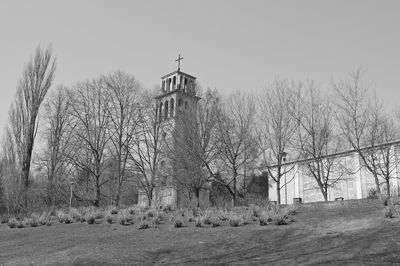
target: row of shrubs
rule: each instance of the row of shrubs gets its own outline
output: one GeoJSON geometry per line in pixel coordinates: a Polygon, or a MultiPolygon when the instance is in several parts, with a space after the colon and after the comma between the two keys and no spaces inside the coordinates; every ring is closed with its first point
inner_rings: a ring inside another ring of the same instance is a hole
{"type": "Polygon", "coordinates": [[[182,227],[186,218],[187,222],[194,222],[196,227],[202,227],[205,225],[209,225],[213,227],[221,226],[224,222],[233,227],[236,227],[249,224],[258,221],[261,226],[264,226],[269,224],[282,225],[288,224],[294,221],[294,216],[296,212],[294,206],[282,207],[278,205],[269,205],[262,207],[255,205],[250,205],[249,207],[243,210],[232,211],[226,210],[206,210],[204,211],[196,209],[191,211],[189,210],[183,210],[180,214],[170,217],[170,222],[176,227],[182,227]]]}
{"type": "MultiPolygon", "coordinates": [[[[40,215],[33,214],[23,219],[12,218],[7,222],[10,228],[36,227],[42,225],[51,225],[52,220],[67,224],[78,222],[85,222],[89,224],[94,224],[97,219],[104,218],[104,222],[111,224],[116,223],[123,225],[131,225],[137,223],[139,229],[146,229],[152,227],[156,227],[161,223],[164,212],[169,212],[169,209],[161,211],[155,209],[143,208],[136,206],[123,209],[118,209],[114,207],[109,207],[105,209],[90,207],[72,208],[67,211],[59,210],[53,213],[49,212],[45,212],[40,215]]],[[[206,225],[214,227],[221,226],[224,222],[233,227],[236,227],[259,221],[258,222],[262,227],[269,224],[282,225],[288,224],[294,220],[295,211],[294,206],[289,206],[283,207],[278,205],[268,204],[263,206],[251,205],[244,209],[229,210],[193,209],[192,210],[186,209],[174,212],[174,215],[170,215],[169,221],[174,227],[178,228],[183,226],[185,222],[194,222],[195,227],[202,227],[206,225]]]]}

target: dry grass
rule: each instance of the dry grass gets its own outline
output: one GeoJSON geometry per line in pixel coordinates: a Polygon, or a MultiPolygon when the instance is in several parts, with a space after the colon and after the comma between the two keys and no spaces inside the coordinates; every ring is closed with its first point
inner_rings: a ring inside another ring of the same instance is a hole
{"type": "Polygon", "coordinates": [[[5,224],[0,225],[0,264],[10,265],[33,264],[38,265],[49,264],[95,264],[136,264],[141,265],[164,264],[192,265],[217,264],[263,265],[270,264],[286,265],[301,264],[388,264],[400,261],[400,237],[397,233],[400,229],[400,218],[385,219],[382,214],[383,207],[375,201],[359,201],[361,202],[330,204],[305,204],[297,210],[296,222],[283,226],[268,225],[263,227],[256,222],[232,228],[226,219],[218,228],[207,225],[200,228],[196,227],[194,222],[184,221],[184,227],[176,229],[168,220],[168,214],[163,214],[160,225],[156,228],[152,227],[146,230],[138,230],[136,225],[122,226],[117,223],[109,224],[105,223],[90,225],[83,223],[64,224],[56,223],[50,227],[11,229],[5,224]]]}

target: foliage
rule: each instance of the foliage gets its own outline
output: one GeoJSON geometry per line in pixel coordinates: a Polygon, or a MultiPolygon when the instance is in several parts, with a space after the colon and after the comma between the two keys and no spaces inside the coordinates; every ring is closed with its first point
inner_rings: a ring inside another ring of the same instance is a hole
{"type": "Polygon", "coordinates": [[[11,218],[10,220],[9,218],[8,224],[9,228],[16,228],[18,223],[20,222],[15,218],[11,218]]]}
{"type": "Polygon", "coordinates": [[[129,225],[133,223],[133,220],[130,214],[129,215],[129,210],[125,209],[123,209],[119,211],[118,216],[118,223],[122,225],[129,225]]]}
{"type": "Polygon", "coordinates": [[[138,229],[146,229],[150,228],[150,223],[148,221],[144,220],[140,221],[140,222],[138,226],[138,229]]]}
{"type": "Polygon", "coordinates": [[[241,216],[240,215],[236,215],[234,214],[230,216],[228,220],[230,226],[235,227],[237,227],[243,224],[243,220],[241,216]]]}

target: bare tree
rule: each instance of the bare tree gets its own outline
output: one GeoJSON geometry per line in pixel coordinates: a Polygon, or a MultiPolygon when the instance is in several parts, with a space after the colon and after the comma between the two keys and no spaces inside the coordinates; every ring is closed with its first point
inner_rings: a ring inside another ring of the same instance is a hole
{"type": "Polygon", "coordinates": [[[369,88],[362,83],[362,74],[360,69],[351,73],[348,80],[332,83],[337,97],[337,118],[343,134],[350,145],[359,155],[361,167],[365,168],[374,177],[377,193],[381,196],[380,177],[387,181],[387,195],[390,196],[390,185],[388,180],[393,177],[393,164],[394,160],[391,142],[397,140],[397,136],[394,131],[393,127],[390,126],[390,121],[384,111],[383,106],[377,101],[376,97],[372,98],[369,92],[369,88]]]}
{"type": "Polygon", "coordinates": [[[45,131],[45,137],[47,146],[45,152],[43,160],[43,165],[46,170],[48,182],[48,204],[51,206],[55,204],[57,195],[56,190],[57,185],[60,181],[61,176],[65,176],[66,164],[66,159],[71,151],[70,141],[73,128],[67,128],[71,122],[70,106],[69,99],[66,94],[67,88],[63,86],[59,86],[56,91],[51,94],[45,104],[45,112],[44,116],[47,120],[46,123],[47,127],[45,131]]]}
{"type": "Polygon", "coordinates": [[[102,79],[96,79],[92,81],[81,82],[68,92],[72,120],[70,124],[74,126],[73,138],[70,143],[74,146],[74,150],[69,156],[70,162],[79,169],[82,184],[86,184],[86,190],[80,196],[92,202],[94,206],[98,207],[103,194],[101,189],[109,180],[103,177],[103,172],[105,168],[106,155],[106,148],[109,141],[109,118],[106,107],[109,103],[105,91],[105,85],[102,79]]]}
{"type": "Polygon", "coordinates": [[[44,49],[38,47],[33,58],[27,63],[24,69],[22,78],[18,84],[17,91],[14,102],[9,113],[9,121],[13,137],[13,141],[20,158],[22,189],[23,204],[26,210],[28,207],[28,197],[29,179],[32,153],[37,132],[38,126],[38,116],[40,107],[48,90],[52,84],[56,67],[56,63],[52,55],[52,51],[50,48],[44,49]]]}
{"type": "Polygon", "coordinates": [[[141,122],[140,105],[140,87],[135,78],[123,72],[119,71],[104,77],[104,81],[107,88],[107,95],[109,99],[109,103],[107,106],[107,111],[110,121],[109,134],[110,132],[111,147],[110,149],[112,156],[116,162],[115,176],[116,186],[115,204],[118,208],[120,201],[121,195],[128,179],[128,168],[129,150],[135,145],[137,140],[136,135],[138,133],[139,123],[141,122]]]}
{"type": "Polygon", "coordinates": [[[259,108],[258,113],[259,117],[258,121],[259,143],[262,154],[263,165],[267,170],[269,176],[276,183],[277,203],[281,203],[280,191],[288,182],[281,184],[282,178],[293,169],[294,164],[289,167],[285,167],[286,156],[290,151],[295,159],[296,155],[293,145],[298,124],[294,118],[290,113],[289,107],[297,102],[293,91],[290,87],[289,82],[285,80],[276,80],[271,89],[264,89],[258,96],[258,100],[259,108]]]}
{"type": "Polygon", "coordinates": [[[215,180],[219,181],[226,187],[232,196],[234,205],[237,205],[238,187],[238,179],[244,167],[254,162],[258,155],[258,146],[254,134],[255,124],[255,104],[252,96],[248,95],[235,94],[230,96],[223,106],[221,112],[217,115],[219,136],[217,144],[220,154],[219,158],[224,167],[225,171],[221,172],[221,175],[216,175],[215,180]]]}
{"type": "Polygon", "coordinates": [[[162,141],[162,136],[164,124],[159,122],[158,108],[154,102],[154,97],[157,93],[146,93],[143,97],[142,105],[140,112],[141,122],[137,125],[139,126],[134,146],[130,151],[129,155],[130,159],[133,163],[134,172],[138,175],[137,181],[140,189],[146,194],[148,200],[148,204],[151,205],[153,200],[153,194],[156,187],[159,170],[160,157],[162,141]]]}
{"type": "Polygon", "coordinates": [[[300,99],[300,103],[291,105],[293,109],[291,113],[299,127],[295,146],[300,152],[307,173],[314,178],[326,202],[328,199],[328,190],[331,188],[349,172],[343,163],[341,158],[334,155],[339,151],[341,142],[335,129],[335,123],[333,113],[332,104],[328,95],[321,95],[321,92],[315,87],[312,81],[306,85],[304,95],[297,94],[296,100],[300,99]]]}

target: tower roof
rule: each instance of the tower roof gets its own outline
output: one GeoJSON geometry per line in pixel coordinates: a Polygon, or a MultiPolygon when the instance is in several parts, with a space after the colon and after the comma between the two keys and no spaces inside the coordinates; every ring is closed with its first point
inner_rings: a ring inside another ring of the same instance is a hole
{"type": "Polygon", "coordinates": [[[177,74],[182,74],[189,77],[193,79],[195,79],[197,78],[193,76],[183,72],[179,70],[176,70],[172,72],[161,77],[161,79],[163,79],[174,74],[179,73],[177,74]]]}

